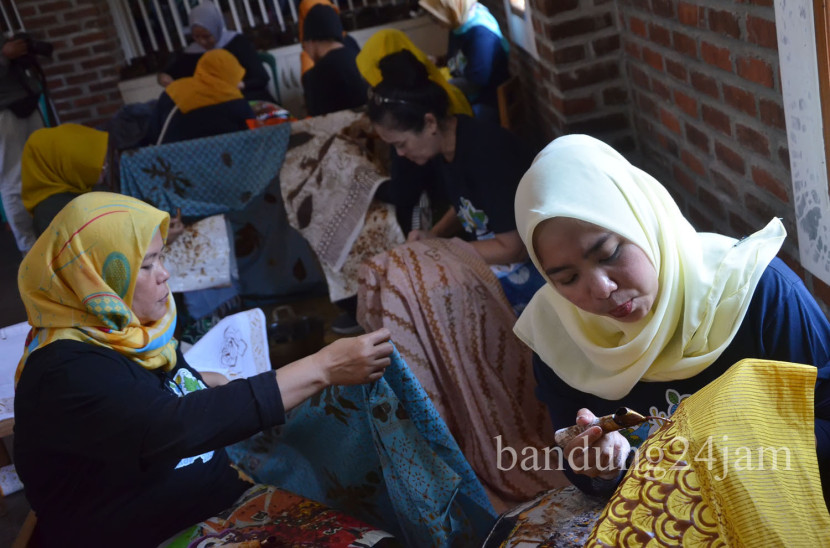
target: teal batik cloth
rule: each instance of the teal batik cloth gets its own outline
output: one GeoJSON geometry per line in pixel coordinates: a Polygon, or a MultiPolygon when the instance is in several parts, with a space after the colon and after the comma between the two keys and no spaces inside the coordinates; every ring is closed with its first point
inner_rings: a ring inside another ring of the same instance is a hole
{"type": "Polygon", "coordinates": [[[285,157],[291,124],[284,124],[125,151],[120,157],[120,170],[121,192],[140,199],[174,215],[179,208],[183,217],[192,219],[243,210],[251,201],[262,193],[271,181],[278,176],[285,157]]]}
{"type": "Polygon", "coordinates": [[[370,385],[331,387],[290,412],[286,424],[228,448],[230,457],[257,481],[274,485],[331,506],[390,532],[411,547],[479,546],[495,520],[495,513],[479,481],[420,384],[396,350],[382,379],[370,385]]]}

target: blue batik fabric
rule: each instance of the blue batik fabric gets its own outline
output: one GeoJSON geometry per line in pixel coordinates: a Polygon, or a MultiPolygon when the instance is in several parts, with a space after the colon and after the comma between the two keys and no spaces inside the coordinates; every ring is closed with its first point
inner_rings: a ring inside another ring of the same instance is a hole
{"type": "Polygon", "coordinates": [[[336,508],[393,533],[409,547],[439,547],[480,545],[495,520],[495,513],[478,479],[424,390],[396,350],[383,378],[371,385],[331,387],[292,410],[285,425],[265,432],[228,448],[228,453],[240,468],[259,482],[272,484],[336,508]]]}
{"type": "Polygon", "coordinates": [[[261,194],[272,180],[277,177],[284,160],[290,133],[290,124],[285,124],[136,149],[123,152],[120,161],[120,181],[122,193],[138,198],[174,215],[180,210],[183,217],[193,219],[242,210],[255,198],[261,194]]]}

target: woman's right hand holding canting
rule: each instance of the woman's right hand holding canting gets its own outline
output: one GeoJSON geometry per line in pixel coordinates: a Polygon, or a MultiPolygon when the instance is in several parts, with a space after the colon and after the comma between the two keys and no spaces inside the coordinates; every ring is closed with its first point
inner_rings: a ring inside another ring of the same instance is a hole
{"type": "Polygon", "coordinates": [[[338,339],[322,349],[318,353],[324,377],[327,385],[346,385],[359,384],[376,381],[382,377],[385,370],[391,363],[390,355],[394,349],[390,341],[391,334],[388,329],[382,328],[376,331],[355,337],[338,339]]]}
{"type": "MultiPolygon", "coordinates": [[[[597,477],[608,480],[617,478],[624,469],[626,459],[630,452],[630,445],[627,439],[618,432],[603,433],[602,427],[597,426],[591,426],[576,437],[565,447],[564,454],[574,472],[578,474],[583,474],[593,478],[597,477]]],[[[576,421],[577,425],[589,425],[597,418],[590,410],[583,408],[578,411],[576,421]]]]}

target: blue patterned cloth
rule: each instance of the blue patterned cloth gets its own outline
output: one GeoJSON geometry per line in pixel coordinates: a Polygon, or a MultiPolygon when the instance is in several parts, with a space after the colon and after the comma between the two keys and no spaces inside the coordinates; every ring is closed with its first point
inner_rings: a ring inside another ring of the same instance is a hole
{"type": "Polygon", "coordinates": [[[140,199],[174,215],[180,207],[183,218],[192,219],[241,210],[263,191],[272,180],[277,177],[285,157],[291,124],[285,124],[126,151],[120,157],[121,192],[140,199]]]}
{"type": "Polygon", "coordinates": [[[285,425],[258,435],[228,448],[230,457],[258,482],[271,484],[331,506],[393,533],[409,547],[479,546],[495,520],[495,513],[480,483],[423,388],[396,350],[383,378],[372,385],[331,387],[292,410],[285,425]]]}

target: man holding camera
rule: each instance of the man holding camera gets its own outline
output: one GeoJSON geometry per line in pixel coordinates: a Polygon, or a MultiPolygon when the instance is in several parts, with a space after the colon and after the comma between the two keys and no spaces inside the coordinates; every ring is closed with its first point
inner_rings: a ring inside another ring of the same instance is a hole
{"type": "Polygon", "coordinates": [[[19,251],[26,253],[35,242],[32,217],[23,206],[21,198],[21,158],[24,145],[30,134],[43,126],[42,118],[37,107],[42,89],[40,82],[27,68],[30,59],[34,57],[35,52],[30,51],[31,40],[18,37],[7,41],[3,44],[0,56],[0,197],[6,216],[14,234],[19,251]]]}

